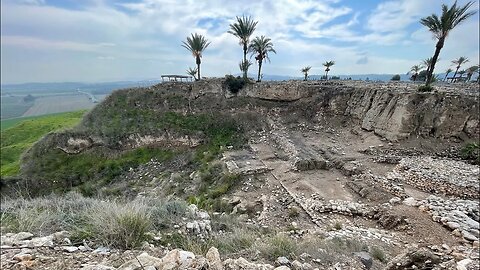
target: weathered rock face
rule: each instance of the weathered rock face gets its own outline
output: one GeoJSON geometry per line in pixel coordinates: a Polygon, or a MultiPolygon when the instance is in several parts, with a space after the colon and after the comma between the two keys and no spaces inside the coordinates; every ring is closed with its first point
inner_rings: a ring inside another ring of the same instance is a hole
{"type": "Polygon", "coordinates": [[[241,91],[239,95],[242,96],[257,98],[270,100],[285,101],[293,101],[298,100],[302,98],[310,96],[316,88],[316,84],[312,83],[307,83],[300,81],[289,81],[288,83],[272,82],[264,82],[255,84],[247,85],[246,88],[241,91]]]}
{"type": "Polygon", "coordinates": [[[398,89],[376,89],[373,84],[370,88],[357,88],[353,90],[346,90],[351,93],[334,95],[329,101],[329,107],[335,114],[349,116],[358,121],[362,128],[369,131],[373,131],[377,134],[390,140],[398,140],[414,135],[440,137],[440,138],[459,137],[475,138],[479,134],[478,97],[444,92],[428,93],[421,93],[410,91],[398,91],[398,89]]]}

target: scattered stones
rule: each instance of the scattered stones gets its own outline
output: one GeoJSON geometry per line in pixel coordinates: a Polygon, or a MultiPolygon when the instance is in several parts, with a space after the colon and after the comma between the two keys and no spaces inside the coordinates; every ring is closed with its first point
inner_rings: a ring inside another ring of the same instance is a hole
{"type": "Polygon", "coordinates": [[[444,159],[435,159],[431,157],[409,157],[403,158],[397,166],[394,171],[398,173],[404,182],[423,190],[431,193],[438,194],[451,195],[462,198],[466,198],[479,199],[480,182],[478,181],[480,173],[480,167],[462,162],[444,159]]]}
{"type": "Polygon", "coordinates": [[[479,201],[463,200],[454,200],[456,199],[446,200],[431,194],[427,199],[418,202],[419,208],[429,212],[433,220],[442,224],[446,227],[453,231],[454,234],[467,240],[473,242],[478,240],[480,236],[479,226],[480,216],[479,201]]]}

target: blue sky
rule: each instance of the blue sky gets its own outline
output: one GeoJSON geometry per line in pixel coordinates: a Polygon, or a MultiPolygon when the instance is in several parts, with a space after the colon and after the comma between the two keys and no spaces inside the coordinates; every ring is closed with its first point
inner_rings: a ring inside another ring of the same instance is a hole
{"type": "MultiPolygon", "coordinates": [[[[42,0],[1,0],[1,83],[81,81],[90,82],[160,78],[160,74],[185,74],[186,69],[195,65],[194,58],[180,44],[187,36],[195,32],[205,35],[211,42],[202,59],[202,76],[220,76],[239,73],[238,64],[242,57],[242,50],[235,37],[226,32],[237,15],[247,14],[259,21],[255,35],[265,35],[271,38],[277,53],[270,56],[271,62],[263,66],[263,74],[301,76],[300,69],[305,66],[312,66],[311,74],[323,74],[322,63],[329,60],[337,61],[329,74],[407,73],[411,66],[433,55],[436,42],[428,31],[418,22],[421,17],[440,12],[442,2],[449,5],[455,1],[423,0],[393,0],[389,1],[359,0],[326,0],[322,1],[264,0],[225,1],[217,0],[42,0]]],[[[451,32],[441,53],[435,72],[441,73],[451,66],[451,60],[465,55],[471,61],[464,66],[479,64],[479,4],[477,0],[471,9],[478,11],[475,15],[451,32]]],[[[254,74],[257,66],[253,65],[250,71],[254,74]]]]}

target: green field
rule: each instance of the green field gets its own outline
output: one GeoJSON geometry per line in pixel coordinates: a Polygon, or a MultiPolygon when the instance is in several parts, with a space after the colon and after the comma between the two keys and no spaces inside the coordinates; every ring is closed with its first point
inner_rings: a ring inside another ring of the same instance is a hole
{"type": "Polygon", "coordinates": [[[71,112],[48,115],[23,118],[10,119],[1,121],[1,172],[0,174],[2,177],[7,176],[12,176],[18,173],[19,169],[19,162],[21,154],[38,140],[49,132],[72,127],[79,123],[86,111],[82,109],[82,111],[71,112]]]}

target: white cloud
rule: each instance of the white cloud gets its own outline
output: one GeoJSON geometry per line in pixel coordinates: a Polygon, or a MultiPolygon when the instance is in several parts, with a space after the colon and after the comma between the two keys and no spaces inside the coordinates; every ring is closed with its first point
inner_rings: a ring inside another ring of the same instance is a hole
{"type": "MultiPolygon", "coordinates": [[[[361,14],[348,6],[348,2],[336,0],[328,1],[301,0],[231,1],[227,4],[220,0],[197,1],[191,0],[144,0],[134,3],[94,0],[82,3],[82,9],[69,9],[49,6],[47,1],[35,1],[42,5],[26,5],[16,1],[2,1],[2,55],[9,56],[2,59],[2,80],[19,80],[27,74],[35,73],[32,68],[51,64],[52,69],[60,69],[45,76],[44,80],[64,80],[61,76],[67,77],[80,76],[77,80],[104,80],[114,74],[120,79],[132,76],[157,76],[162,73],[184,73],[186,68],[195,64],[194,59],[180,44],[190,33],[197,32],[206,36],[212,42],[202,58],[202,73],[206,76],[222,76],[227,73],[238,73],[238,63],[243,55],[237,39],[226,32],[237,15],[251,15],[259,22],[255,35],[266,35],[271,37],[278,54],[271,57],[272,62],[264,65],[265,74],[298,75],[300,66],[312,65],[314,70],[324,71],[321,63],[331,59],[337,62],[332,70],[333,74],[366,73],[400,73],[416,63],[411,60],[403,60],[406,54],[395,56],[397,49],[412,48],[412,54],[417,54],[417,47],[432,53],[434,42],[428,32],[418,25],[418,30],[412,30],[412,25],[421,16],[428,15],[440,6],[433,0],[418,1],[408,0],[385,2],[373,8],[371,15],[361,14]],[[18,55],[35,53],[39,56],[24,61],[44,61],[37,65],[20,61],[18,55]],[[83,65],[99,65],[86,70],[83,65]],[[115,60],[115,66],[111,65],[112,61],[99,60],[115,60]]],[[[468,21],[463,28],[456,29],[448,40],[440,58],[445,59],[461,53],[470,58],[478,57],[478,19],[468,21]]],[[[429,56],[423,54],[419,60],[429,56]]]]}
{"type": "Polygon", "coordinates": [[[439,1],[433,0],[424,0],[420,1],[416,0],[400,0],[396,1],[391,1],[380,3],[372,13],[367,22],[367,28],[375,32],[382,33],[403,30],[411,24],[415,22],[418,22],[421,17],[426,15],[430,15],[429,13],[425,13],[425,11],[430,11],[432,7],[437,7],[439,1]]]}

